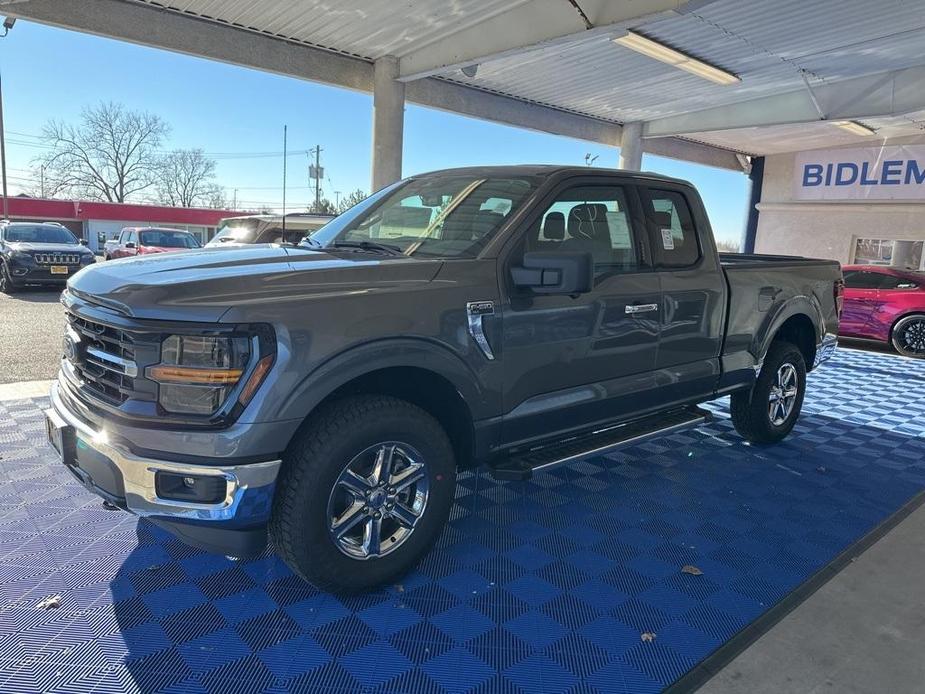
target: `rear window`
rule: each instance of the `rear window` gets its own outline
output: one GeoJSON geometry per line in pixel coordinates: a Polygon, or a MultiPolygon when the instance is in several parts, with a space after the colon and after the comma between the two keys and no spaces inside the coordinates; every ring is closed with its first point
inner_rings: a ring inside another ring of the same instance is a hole
{"type": "Polygon", "coordinates": [[[198,248],[199,244],[195,237],[187,232],[180,231],[160,230],[147,230],[140,233],[141,245],[145,246],[175,248],[198,248]]]}
{"type": "Polygon", "coordinates": [[[701,254],[696,230],[690,208],[685,197],[680,192],[648,189],[646,214],[649,220],[651,242],[656,264],[663,267],[678,268],[693,266],[700,260],[701,254]]]}
{"type": "Polygon", "coordinates": [[[218,231],[215,236],[209,243],[215,245],[221,243],[253,243],[257,234],[258,220],[250,220],[227,224],[223,225],[218,231]]]}
{"type": "Polygon", "coordinates": [[[3,233],[4,240],[10,242],[77,244],[77,240],[71,232],[65,228],[53,225],[12,225],[6,227],[3,233]]]}

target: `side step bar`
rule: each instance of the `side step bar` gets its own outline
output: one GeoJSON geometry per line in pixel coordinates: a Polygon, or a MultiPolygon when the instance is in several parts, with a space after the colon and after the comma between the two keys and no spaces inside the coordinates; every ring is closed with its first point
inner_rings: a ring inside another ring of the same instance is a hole
{"type": "Polygon", "coordinates": [[[609,453],[615,450],[702,425],[713,419],[711,413],[697,407],[688,407],[642,418],[510,455],[492,467],[491,473],[494,478],[500,480],[525,480],[530,478],[535,471],[547,470],[591,456],[609,453]]]}

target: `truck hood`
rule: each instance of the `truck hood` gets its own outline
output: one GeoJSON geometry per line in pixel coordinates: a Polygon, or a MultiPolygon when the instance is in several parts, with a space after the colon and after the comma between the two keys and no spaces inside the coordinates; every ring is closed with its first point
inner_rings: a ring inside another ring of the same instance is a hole
{"type": "Polygon", "coordinates": [[[68,282],[68,290],[85,300],[108,307],[128,316],[151,319],[216,322],[232,307],[258,303],[272,303],[313,300],[334,294],[345,294],[395,288],[408,283],[429,282],[439,270],[441,261],[375,255],[363,252],[327,252],[274,245],[244,245],[231,248],[221,247],[206,248],[179,253],[161,253],[131,257],[92,265],[74,275],[68,282]]]}
{"type": "Polygon", "coordinates": [[[59,243],[44,243],[22,242],[9,242],[7,245],[12,249],[20,252],[37,253],[82,253],[87,252],[84,246],[79,244],[59,243]]]}

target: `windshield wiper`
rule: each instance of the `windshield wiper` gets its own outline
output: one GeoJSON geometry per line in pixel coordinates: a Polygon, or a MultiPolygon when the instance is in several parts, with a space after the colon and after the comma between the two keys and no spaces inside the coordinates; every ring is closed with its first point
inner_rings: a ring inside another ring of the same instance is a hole
{"type": "Polygon", "coordinates": [[[338,248],[352,248],[369,251],[376,251],[386,253],[390,255],[404,255],[401,248],[397,246],[370,241],[349,242],[344,241],[334,243],[329,247],[338,248]]]}

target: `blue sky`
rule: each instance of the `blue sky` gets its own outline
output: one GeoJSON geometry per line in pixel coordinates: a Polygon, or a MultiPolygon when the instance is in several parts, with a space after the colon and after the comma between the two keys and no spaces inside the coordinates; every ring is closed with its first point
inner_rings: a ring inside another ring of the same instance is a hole
{"type": "MultiPolygon", "coordinates": [[[[14,194],[28,178],[31,160],[43,151],[37,136],[48,119],[76,121],[83,106],[109,100],[160,115],[173,127],[165,149],[200,147],[218,160],[217,181],[232,199],[236,187],[239,206],[280,205],[282,156],[245,156],[282,151],[282,125],[288,124],[289,156],[288,208],[295,209],[310,202],[305,151],[320,143],[325,171],[324,193],[333,200],[335,191],[347,192],[359,188],[368,191],[371,133],[371,95],[341,89],[177,54],[20,21],[0,44],[10,187],[14,194]]],[[[598,156],[597,166],[617,166],[618,149],[491,123],[408,104],[406,111],[403,171],[405,175],[433,169],[478,164],[529,163],[583,164],[586,153],[598,156]]],[[[717,237],[737,241],[743,231],[749,182],[743,174],[647,155],[643,168],[691,180],[702,191],[717,237]]]]}

